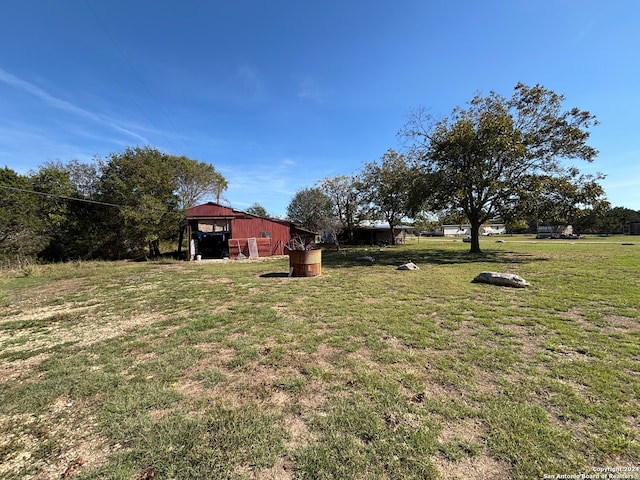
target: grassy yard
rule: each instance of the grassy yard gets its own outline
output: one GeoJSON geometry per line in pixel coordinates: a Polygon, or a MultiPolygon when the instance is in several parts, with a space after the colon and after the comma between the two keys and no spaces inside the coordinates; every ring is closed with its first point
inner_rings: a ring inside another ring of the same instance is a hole
{"type": "Polygon", "coordinates": [[[427,239],[394,248],[324,252],[322,276],[311,278],[287,278],[287,258],[231,262],[67,263],[0,272],[0,478],[77,479],[438,479],[538,479],[597,472],[596,468],[640,467],[640,245],[626,245],[632,237],[593,238],[569,242],[506,236],[499,244],[494,237],[482,239],[483,256],[469,257],[467,244],[449,239],[427,239]],[[477,273],[487,270],[517,273],[532,284],[525,290],[470,283],[477,273]],[[420,266],[419,271],[397,271],[396,266],[410,259],[420,266]],[[360,255],[372,255],[377,261],[367,266],[355,260],[360,255]]]}

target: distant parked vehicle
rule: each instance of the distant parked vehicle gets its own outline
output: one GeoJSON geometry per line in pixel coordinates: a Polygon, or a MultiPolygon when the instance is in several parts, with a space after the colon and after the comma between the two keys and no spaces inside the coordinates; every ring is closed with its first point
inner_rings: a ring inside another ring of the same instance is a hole
{"type": "Polygon", "coordinates": [[[536,238],[541,239],[546,238],[557,239],[576,238],[573,232],[573,227],[570,225],[539,225],[537,229],[537,233],[536,238]]]}

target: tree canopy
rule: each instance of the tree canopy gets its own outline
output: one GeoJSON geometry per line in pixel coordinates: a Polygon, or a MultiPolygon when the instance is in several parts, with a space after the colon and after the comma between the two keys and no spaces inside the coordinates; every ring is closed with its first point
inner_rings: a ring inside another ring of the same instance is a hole
{"type": "Polygon", "coordinates": [[[380,160],[365,164],[359,177],[359,188],[372,216],[376,218],[381,218],[388,222],[390,226],[391,244],[395,244],[394,227],[400,224],[401,219],[409,215],[411,211],[411,194],[415,177],[415,170],[409,164],[405,156],[391,149],[384,154],[380,160]]]}
{"type": "Polygon", "coordinates": [[[359,222],[363,210],[362,193],[359,188],[357,177],[348,175],[333,177],[326,177],[318,183],[318,188],[329,198],[332,205],[332,214],[337,220],[337,226],[339,226],[350,241],[353,237],[353,233],[359,222]]]}
{"type": "Polygon", "coordinates": [[[421,109],[415,110],[400,134],[410,147],[410,154],[422,168],[422,178],[428,179],[429,191],[422,190],[434,204],[444,208],[460,209],[466,216],[472,228],[471,252],[479,253],[479,228],[485,222],[496,216],[511,218],[516,210],[522,214],[533,210],[539,197],[530,193],[530,185],[537,184],[542,190],[551,191],[558,195],[568,194],[575,196],[576,191],[563,191],[559,186],[576,185],[583,193],[589,191],[592,195],[580,195],[578,200],[586,204],[603,192],[596,189],[596,182],[601,176],[581,175],[576,167],[567,165],[567,161],[575,159],[591,162],[597,154],[597,150],[587,144],[589,129],[597,123],[595,116],[577,108],[563,109],[564,96],[538,85],[531,87],[518,83],[510,99],[493,92],[486,96],[475,95],[466,108],[456,107],[449,117],[437,120],[421,109]]]}
{"type": "Polygon", "coordinates": [[[332,204],[330,198],[318,187],[301,189],[294,195],[287,208],[287,215],[290,221],[304,228],[317,233],[331,228],[335,220],[332,211],[332,204]]]}
{"type": "Polygon", "coordinates": [[[169,159],[175,170],[175,178],[176,192],[178,199],[180,208],[189,208],[201,202],[208,196],[212,196],[216,203],[220,202],[223,192],[227,189],[228,185],[226,180],[211,164],[193,159],[183,156],[170,156],[169,159]]]}
{"type": "Polygon", "coordinates": [[[267,211],[263,206],[256,202],[256,203],[253,204],[245,211],[250,214],[262,217],[267,217],[269,216],[267,211]]]}
{"type": "Polygon", "coordinates": [[[9,252],[18,257],[30,255],[42,247],[45,242],[44,237],[44,226],[38,214],[38,198],[26,192],[32,185],[29,178],[19,174],[13,170],[6,167],[0,170],[0,185],[4,188],[0,190],[1,205],[0,212],[0,257],[7,255],[9,252]]]}
{"type": "Polygon", "coordinates": [[[157,246],[159,241],[176,234],[179,229],[179,201],[174,163],[171,157],[155,149],[148,147],[127,148],[124,152],[111,154],[103,167],[98,187],[102,201],[109,202],[120,206],[118,213],[113,216],[111,231],[115,234],[111,240],[121,253],[142,253],[145,247],[150,246],[150,253],[153,257],[158,254],[157,246]]]}

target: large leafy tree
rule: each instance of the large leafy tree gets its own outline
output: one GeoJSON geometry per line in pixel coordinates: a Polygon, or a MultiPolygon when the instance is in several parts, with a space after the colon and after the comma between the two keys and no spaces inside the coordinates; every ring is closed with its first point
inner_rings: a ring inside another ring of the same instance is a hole
{"type": "Polygon", "coordinates": [[[353,233],[359,222],[362,208],[362,197],[357,178],[353,176],[345,175],[333,177],[326,177],[319,183],[318,187],[331,201],[333,210],[333,214],[338,220],[341,228],[349,240],[353,240],[353,233]]]}
{"type": "Polygon", "coordinates": [[[119,218],[119,206],[104,204],[99,192],[99,163],[83,163],[77,160],[72,160],[64,164],[60,162],[47,162],[30,176],[34,190],[43,193],[37,202],[40,204],[39,213],[46,228],[47,246],[37,254],[45,260],[88,259],[98,257],[109,258],[114,256],[114,232],[114,220],[119,218]]]}
{"type": "Polygon", "coordinates": [[[415,181],[415,170],[409,163],[405,156],[391,149],[381,157],[380,162],[375,161],[365,164],[359,176],[359,188],[372,216],[376,218],[383,219],[389,223],[391,231],[391,244],[395,244],[394,227],[400,224],[400,221],[411,213],[412,201],[412,191],[415,181]]]}
{"type": "Polygon", "coordinates": [[[628,222],[635,222],[640,221],[640,209],[638,211],[623,207],[614,207],[602,212],[599,221],[600,230],[607,233],[622,233],[624,229],[624,225],[628,222]]]}
{"type": "Polygon", "coordinates": [[[493,92],[486,96],[475,95],[466,108],[456,107],[449,117],[437,120],[420,109],[413,112],[408,122],[400,133],[411,147],[411,153],[421,164],[423,177],[431,178],[431,194],[436,203],[442,207],[457,208],[464,212],[471,225],[471,253],[480,253],[479,230],[481,225],[495,216],[511,216],[518,209],[524,214],[535,205],[526,188],[534,180],[543,184],[550,182],[589,184],[597,181],[600,176],[579,175],[575,167],[567,165],[568,161],[575,159],[591,162],[597,154],[596,150],[587,144],[589,128],[597,123],[593,115],[577,108],[563,109],[564,96],[538,85],[531,87],[519,83],[510,99],[493,92]]]}
{"type": "Polygon", "coordinates": [[[224,176],[217,171],[214,166],[208,163],[192,159],[185,156],[170,156],[169,160],[173,163],[175,170],[176,193],[178,197],[181,208],[189,208],[203,201],[208,197],[213,198],[219,204],[223,193],[227,188],[228,184],[224,176]]]}
{"type": "Polygon", "coordinates": [[[159,256],[159,242],[164,239],[175,238],[180,226],[182,215],[179,198],[177,193],[176,169],[171,156],[151,147],[127,148],[124,152],[111,154],[109,158],[103,162],[99,185],[100,197],[102,201],[120,205],[119,211],[111,216],[109,224],[110,241],[113,248],[111,254],[119,257],[140,254],[148,247],[150,256],[159,256]]]}
{"type": "Polygon", "coordinates": [[[316,233],[326,230],[332,229],[335,222],[331,200],[320,188],[305,188],[298,191],[291,200],[287,208],[287,215],[290,221],[316,233]]]}
{"type": "Polygon", "coordinates": [[[10,257],[14,260],[18,257],[31,256],[41,249],[47,241],[44,235],[44,225],[41,218],[38,214],[38,197],[28,192],[33,188],[30,179],[26,177],[5,166],[0,172],[0,257],[10,257]]]}
{"type": "Polygon", "coordinates": [[[42,194],[37,196],[38,213],[45,228],[45,237],[54,238],[61,236],[68,227],[70,217],[75,216],[74,203],[70,199],[78,197],[78,192],[72,180],[66,167],[59,162],[48,162],[40,166],[37,171],[29,173],[33,190],[42,194]]]}
{"type": "Polygon", "coordinates": [[[73,159],[62,166],[66,172],[70,180],[73,185],[78,196],[83,199],[96,200],[98,195],[99,168],[99,158],[96,162],[88,163],[80,162],[79,160],[73,159]]]}
{"type": "Polygon", "coordinates": [[[252,204],[247,210],[246,208],[246,212],[250,214],[262,217],[268,217],[269,215],[266,209],[260,204],[256,202],[256,203],[252,204]]]}
{"type": "Polygon", "coordinates": [[[591,229],[597,215],[601,214],[609,208],[607,201],[603,200],[604,190],[594,179],[579,174],[578,169],[568,169],[565,175],[560,176],[546,175],[534,175],[523,178],[521,185],[521,190],[516,207],[506,211],[504,217],[507,221],[516,219],[526,212],[532,225],[547,224],[555,225],[570,224],[574,226],[574,231],[581,232],[591,229]]]}

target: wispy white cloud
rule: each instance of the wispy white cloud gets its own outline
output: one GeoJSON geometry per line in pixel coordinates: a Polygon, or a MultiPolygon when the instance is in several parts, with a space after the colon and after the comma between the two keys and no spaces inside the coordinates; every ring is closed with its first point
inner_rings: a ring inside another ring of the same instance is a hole
{"type": "Polygon", "coordinates": [[[257,101],[262,100],[266,97],[267,91],[267,85],[258,69],[246,64],[239,67],[236,72],[236,76],[241,86],[249,96],[251,100],[257,101]]]}
{"type": "Polygon", "coordinates": [[[281,161],[282,166],[283,165],[288,167],[296,165],[297,163],[294,159],[286,158],[281,161]]]}
{"type": "Polygon", "coordinates": [[[0,68],[0,81],[14,88],[24,91],[41,100],[50,106],[71,113],[99,122],[99,118],[95,115],[72,104],[64,100],[56,98],[37,86],[21,79],[11,74],[0,68]]]}
{"type": "Polygon", "coordinates": [[[598,21],[597,22],[597,18],[593,18],[584,24],[573,36],[568,38],[566,42],[568,48],[572,50],[576,48],[579,48],[584,45],[585,41],[586,40],[593,36],[593,32],[596,30],[598,21]]]}
{"type": "Polygon", "coordinates": [[[101,125],[106,126],[114,130],[134,138],[143,143],[148,143],[147,139],[133,131],[122,126],[114,120],[94,113],[77,106],[67,101],[54,96],[38,86],[17,77],[0,68],[0,82],[29,94],[34,97],[40,100],[45,104],[51,107],[77,116],[101,125]]]}
{"type": "Polygon", "coordinates": [[[298,86],[297,97],[301,99],[308,100],[318,103],[324,103],[330,94],[316,79],[306,76],[308,77],[302,77],[298,79],[298,86]]]}

